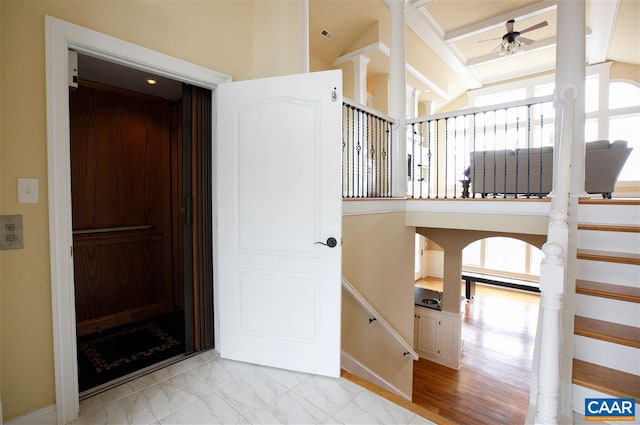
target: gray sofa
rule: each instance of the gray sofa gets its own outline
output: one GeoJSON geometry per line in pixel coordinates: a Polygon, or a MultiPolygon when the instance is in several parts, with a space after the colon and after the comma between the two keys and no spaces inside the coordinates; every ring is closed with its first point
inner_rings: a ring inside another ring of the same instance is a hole
{"type": "MultiPolygon", "coordinates": [[[[529,195],[542,197],[552,191],[553,158],[553,147],[548,147],[526,149],[485,151],[475,151],[470,154],[470,165],[465,171],[466,181],[462,183],[470,186],[470,197],[478,194],[483,197],[490,195],[529,195]]],[[[627,146],[627,141],[617,140],[611,143],[607,140],[585,143],[585,189],[588,194],[601,194],[605,198],[610,198],[619,174],[632,149],[627,146]]]]}

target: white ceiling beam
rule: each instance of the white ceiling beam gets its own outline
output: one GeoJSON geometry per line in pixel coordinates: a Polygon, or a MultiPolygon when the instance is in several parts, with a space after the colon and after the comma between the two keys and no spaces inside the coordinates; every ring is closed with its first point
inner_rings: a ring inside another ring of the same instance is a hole
{"type": "Polygon", "coordinates": [[[457,56],[453,52],[443,40],[443,31],[435,22],[431,16],[424,9],[418,10],[411,5],[407,5],[406,12],[406,23],[445,63],[452,71],[457,76],[471,89],[480,88],[481,84],[478,78],[474,73],[467,69],[464,62],[457,56]]]}
{"type": "Polygon", "coordinates": [[[614,29],[619,7],[619,0],[611,0],[603,1],[590,1],[589,25],[592,31],[592,37],[588,40],[587,49],[587,59],[589,65],[606,61],[607,55],[614,29]]]}
{"type": "MultiPolygon", "coordinates": [[[[340,56],[334,61],[333,66],[337,66],[344,63],[351,61],[353,57],[356,57],[360,55],[370,55],[375,52],[381,52],[385,57],[390,58],[390,48],[385,44],[381,42],[377,42],[340,56]]],[[[436,94],[444,101],[449,101],[450,97],[447,92],[440,87],[410,64],[406,63],[406,69],[407,73],[419,81],[436,94]]]]}
{"type": "Polygon", "coordinates": [[[516,22],[541,15],[552,11],[557,8],[557,0],[544,0],[500,15],[498,15],[490,18],[458,29],[447,32],[444,37],[445,42],[449,44],[499,28],[504,28],[505,22],[513,18],[516,22]]]}
{"type": "Polygon", "coordinates": [[[363,47],[354,51],[344,54],[335,59],[333,66],[337,66],[352,60],[352,58],[360,55],[367,56],[373,53],[382,51],[382,45],[388,49],[382,42],[376,42],[369,45],[363,47]]]}

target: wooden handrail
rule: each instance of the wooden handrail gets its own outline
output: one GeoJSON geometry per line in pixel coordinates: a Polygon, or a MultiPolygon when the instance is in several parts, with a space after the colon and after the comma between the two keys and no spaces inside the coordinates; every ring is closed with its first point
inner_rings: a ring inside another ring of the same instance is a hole
{"type": "Polygon", "coordinates": [[[415,351],[405,340],[384,318],[363,296],[355,287],[353,287],[347,279],[343,277],[342,280],[342,285],[353,298],[362,306],[365,311],[371,315],[373,319],[370,319],[370,323],[376,322],[394,339],[403,347],[403,355],[410,355],[413,360],[418,360],[419,356],[415,351]]]}

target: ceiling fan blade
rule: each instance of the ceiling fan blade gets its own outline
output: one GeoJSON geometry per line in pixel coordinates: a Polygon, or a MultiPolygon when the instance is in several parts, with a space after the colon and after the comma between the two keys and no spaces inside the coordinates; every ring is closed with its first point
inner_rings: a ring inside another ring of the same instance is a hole
{"type": "Polygon", "coordinates": [[[494,38],[479,40],[478,43],[483,43],[491,41],[494,42],[499,38],[495,37],[494,38]]]}
{"type": "Polygon", "coordinates": [[[506,27],[507,33],[509,33],[513,32],[514,25],[515,21],[512,19],[511,19],[507,21],[505,25],[506,27]]]}
{"type": "Polygon", "coordinates": [[[490,51],[490,53],[497,52],[495,51],[499,50],[503,43],[502,42],[498,44],[490,51]]]}
{"type": "Polygon", "coordinates": [[[528,38],[522,37],[518,37],[518,41],[526,45],[528,45],[532,44],[535,40],[530,39],[528,38]]]}
{"type": "Polygon", "coordinates": [[[548,21],[544,21],[537,24],[523,30],[519,31],[521,35],[522,34],[537,29],[544,27],[548,25],[548,21]]]}

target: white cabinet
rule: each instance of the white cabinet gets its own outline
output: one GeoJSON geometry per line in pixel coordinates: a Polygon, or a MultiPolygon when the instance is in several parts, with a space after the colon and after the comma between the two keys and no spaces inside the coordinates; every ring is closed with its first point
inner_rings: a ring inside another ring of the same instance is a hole
{"type": "Polygon", "coordinates": [[[415,338],[414,345],[417,353],[424,358],[444,365],[455,369],[459,369],[459,365],[461,341],[460,335],[461,323],[461,314],[457,314],[419,307],[415,307],[415,338]]]}

